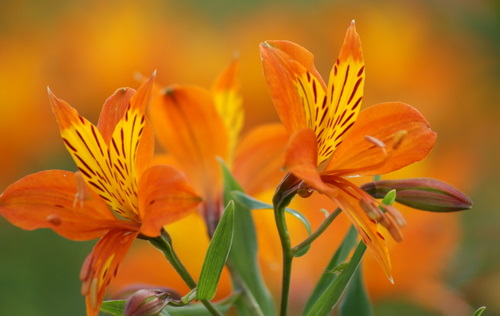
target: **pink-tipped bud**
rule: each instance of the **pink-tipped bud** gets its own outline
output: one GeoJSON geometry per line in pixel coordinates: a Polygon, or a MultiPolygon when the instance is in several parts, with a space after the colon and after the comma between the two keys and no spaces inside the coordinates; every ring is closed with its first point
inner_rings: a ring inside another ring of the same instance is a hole
{"type": "Polygon", "coordinates": [[[164,290],[156,289],[141,289],[134,293],[126,302],[124,309],[124,316],[150,316],[159,314],[165,306],[169,303],[170,299],[170,293],[164,290]]]}
{"type": "Polygon", "coordinates": [[[421,210],[435,212],[452,212],[470,209],[472,205],[472,201],[463,193],[449,184],[439,180],[431,178],[407,178],[409,179],[391,180],[383,180],[366,183],[361,188],[371,195],[376,198],[382,198],[391,190],[396,189],[396,202],[421,210]]]}

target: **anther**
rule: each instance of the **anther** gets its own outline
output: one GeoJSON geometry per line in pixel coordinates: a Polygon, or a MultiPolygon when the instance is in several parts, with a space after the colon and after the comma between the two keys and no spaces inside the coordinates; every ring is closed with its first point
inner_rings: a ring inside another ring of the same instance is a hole
{"type": "Polygon", "coordinates": [[[393,137],[393,141],[392,148],[394,149],[398,149],[400,146],[403,140],[406,136],[409,133],[405,130],[400,130],[396,132],[393,137]]]}
{"type": "Polygon", "coordinates": [[[380,148],[384,148],[386,147],[384,142],[377,138],[369,135],[365,135],[365,140],[366,140],[376,146],[380,148]]]}

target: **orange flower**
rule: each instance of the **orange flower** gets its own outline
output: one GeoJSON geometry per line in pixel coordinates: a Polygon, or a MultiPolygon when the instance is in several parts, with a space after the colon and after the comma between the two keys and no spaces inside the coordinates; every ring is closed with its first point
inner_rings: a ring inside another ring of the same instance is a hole
{"type": "Polygon", "coordinates": [[[101,238],[85,261],[81,270],[82,294],[86,295],[87,315],[97,315],[107,286],[116,273],[119,265],[136,237],[140,234],[151,237],[159,236],[163,225],[173,222],[188,214],[199,202],[199,198],[195,195],[181,173],[172,167],[160,166],[149,167],[149,162],[152,157],[154,140],[151,127],[144,113],[150,98],[153,81],[153,76],[137,92],[128,88],[118,89],[104,104],[97,127],[79,115],[76,110],[49,92],[51,104],[58,121],[62,137],[80,172],[75,173],[59,170],[44,171],[27,176],[8,187],[0,198],[0,213],[13,224],[24,229],[50,228],[64,237],[74,240],[101,238]]]}
{"type": "MultiPolygon", "coordinates": [[[[235,60],[221,74],[214,84],[211,90],[189,85],[173,85],[161,90],[159,94],[153,94],[150,115],[158,140],[169,153],[156,155],[154,162],[171,164],[185,172],[189,182],[203,199],[199,212],[170,226],[169,230],[176,244],[179,256],[185,259],[184,264],[196,279],[201,267],[209,240],[206,227],[213,230],[223,209],[222,205],[223,185],[221,166],[216,158],[220,157],[229,165],[235,177],[248,194],[255,195],[267,190],[274,190],[282,175],[280,169],[284,147],[288,137],[282,125],[278,123],[266,124],[252,129],[240,138],[240,133],[243,123],[243,106],[237,80],[238,64],[235,60]]],[[[111,286],[111,290],[119,293],[122,288],[131,283],[143,283],[168,286],[180,291],[189,290],[171,267],[159,269],[148,269],[144,274],[137,271],[145,271],[144,267],[158,264],[158,254],[139,244],[130,250],[137,255],[128,257],[122,267],[122,272],[111,286]]],[[[229,275],[224,271],[218,288],[217,297],[221,298],[231,293],[229,275]]],[[[255,217],[259,232],[266,225],[275,223],[268,221],[262,222],[261,218],[266,212],[261,212],[255,217]]],[[[270,245],[267,241],[259,244],[260,253],[270,245]]],[[[266,253],[276,253],[272,249],[266,253]]]]}
{"type": "Polygon", "coordinates": [[[401,168],[424,158],[433,146],[436,136],[422,115],[409,105],[397,102],[379,104],[368,108],[358,114],[363,96],[363,89],[365,78],[363,56],[359,37],[353,21],[348,30],[338,58],[331,71],[327,86],[313,65],[313,55],[299,45],[285,41],[267,41],[260,46],[265,77],[275,106],[282,121],[291,136],[285,151],[285,169],[304,182],[308,187],[301,192],[308,193],[307,188],[312,188],[332,199],[348,215],[366,244],[391,280],[391,265],[384,237],[378,230],[378,224],[383,225],[397,242],[403,239],[399,227],[404,225],[404,218],[392,207],[382,206],[387,212],[379,210],[380,203],[348,180],[348,177],[384,174],[401,168]]]}
{"type": "Polygon", "coordinates": [[[184,171],[194,188],[203,197],[204,201],[200,210],[211,233],[220,218],[223,188],[221,167],[216,157],[222,158],[234,172],[237,178],[250,195],[262,189],[274,178],[276,179],[279,172],[277,162],[281,156],[287,136],[280,124],[269,124],[253,129],[240,143],[239,139],[244,120],[243,105],[236,76],[239,64],[235,61],[225,69],[216,81],[211,91],[196,86],[176,85],[168,87],[152,99],[150,116],[160,142],[170,155],[159,161],[167,161],[184,171]]]}

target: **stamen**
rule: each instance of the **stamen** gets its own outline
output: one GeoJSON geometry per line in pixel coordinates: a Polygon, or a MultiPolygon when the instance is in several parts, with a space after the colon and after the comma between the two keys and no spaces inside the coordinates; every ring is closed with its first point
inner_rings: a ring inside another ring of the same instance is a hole
{"type": "Polygon", "coordinates": [[[379,139],[369,135],[365,135],[365,140],[369,141],[371,143],[380,148],[384,148],[386,147],[384,142],[379,139]]]}
{"type": "Polygon", "coordinates": [[[375,221],[379,221],[383,215],[379,209],[364,199],[360,199],[359,202],[359,204],[364,211],[365,211],[369,218],[375,221]]]}
{"type": "Polygon", "coordinates": [[[392,148],[395,150],[399,148],[403,140],[406,136],[409,133],[405,130],[400,130],[396,132],[393,137],[393,141],[392,148]]]}
{"type": "Polygon", "coordinates": [[[96,278],[95,277],[92,281],[90,288],[90,303],[91,307],[95,309],[97,306],[98,279],[96,278]]]}
{"type": "Polygon", "coordinates": [[[406,221],[402,214],[398,211],[395,207],[387,205],[381,205],[381,206],[391,217],[395,219],[396,222],[399,227],[403,227],[406,225],[406,221]]]}

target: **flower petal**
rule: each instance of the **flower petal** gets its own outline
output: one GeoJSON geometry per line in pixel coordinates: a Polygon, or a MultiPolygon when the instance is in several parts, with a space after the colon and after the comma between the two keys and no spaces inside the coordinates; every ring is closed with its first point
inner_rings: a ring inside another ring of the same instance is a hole
{"type": "Polygon", "coordinates": [[[355,29],[354,20],[347,31],[345,39],[338,58],[332,69],[330,74],[327,92],[327,106],[320,108],[318,116],[322,120],[316,120],[315,125],[316,136],[318,134],[319,152],[319,163],[321,164],[328,159],[340,143],[357,118],[363,96],[363,91],[365,78],[364,71],[364,64],[360,39],[355,29]]]}
{"type": "Polygon", "coordinates": [[[228,151],[228,135],[223,121],[216,110],[212,95],[206,90],[193,86],[173,86],[166,89],[164,94],[153,99],[150,116],[158,139],[173,157],[178,161],[181,168],[185,173],[198,192],[203,192],[204,199],[209,200],[218,195],[222,185],[222,180],[219,163],[215,160],[217,156],[227,161],[228,151]]]}
{"type": "Polygon", "coordinates": [[[178,220],[187,215],[202,201],[194,192],[187,182],[183,174],[179,171],[169,166],[161,165],[156,165],[146,170],[140,179],[139,184],[139,210],[142,221],[141,232],[147,236],[158,236],[163,226],[178,220]]]}
{"type": "MultiPolygon", "coordinates": [[[[129,150],[133,145],[129,145],[125,148],[125,140],[137,139],[139,128],[135,130],[135,136],[130,137],[132,126],[140,124],[144,125],[144,121],[136,116],[126,115],[122,118],[115,129],[110,145],[114,151],[113,156],[109,155],[108,147],[102,136],[96,127],[86,119],[78,115],[78,112],[64,101],[59,99],[49,91],[49,97],[61,131],[61,135],[66,146],[73,158],[84,178],[91,188],[107,201],[111,208],[122,216],[130,219],[137,220],[137,216],[132,210],[127,202],[127,193],[123,190],[120,181],[123,176],[121,174],[126,167],[123,161],[118,162],[116,158],[116,152],[119,150],[129,150]],[[110,157],[115,158],[110,161],[110,157]]],[[[127,157],[131,157],[130,153],[127,157]]]]}
{"type": "Polygon", "coordinates": [[[229,143],[228,147],[229,159],[228,163],[231,165],[234,152],[241,131],[243,127],[244,119],[244,111],[242,97],[239,91],[239,83],[236,76],[239,68],[239,65],[236,59],[224,71],[216,81],[212,89],[213,91],[215,105],[218,112],[225,124],[226,130],[228,131],[229,143]]]}
{"type": "Polygon", "coordinates": [[[424,117],[414,108],[404,103],[395,102],[378,104],[362,111],[353,127],[344,139],[341,145],[337,149],[323,172],[340,176],[369,175],[383,174],[394,171],[425,158],[435,143],[436,135],[430,128],[424,117]]]}
{"type": "Polygon", "coordinates": [[[233,168],[233,174],[248,194],[257,194],[265,190],[275,188],[283,177],[282,169],[284,149],[289,137],[282,124],[266,124],[251,130],[242,140],[237,148],[233,168]]]}
{"type": "Polygon", "coordinates": [[[313,122],[318,114],[315,109],[319,109],[325,100],[325,91],[326,87],[318,72],[314,67],[313,62],[314,58],[312,54],[304,48],[291,42],[285,41],[268,41],[260,44],[260,50],[262,61],[263,69],[267,85],[277,111],[282,122],[290,134],[300,129],[308,127],[313,127],[313,122]]]}
{"type": "Polygon", "coordinates": [[[322,192],[328,189],[321,179],[320,174],[317,168],[317,141],[314,132],[308,128],[304,128],[294,133],[291,137],[285,149],[285,170],[291,172],[297,177],[301,179],[318,191],[322,192]]]}
{"type": "Polygon", "coordinates": [[[366,213],[360,205],[359,197],[353,196],[351,192],[347,192],[339,188],[331,187],[323,193],[331,198],[347,215],[357,230],[363,241],[371,252],[378,263],[380,264],[389,280],[392,282],[390,257],[384,236],[379,232],[377,223],[369,218],[366,213]]]}
{"type": "Polygon", "coordinates": [[[110,211],[103,199],[86,186],[82,178],[80,185],[74,173],[60,170],[49,170],[26,176],[8,187],[0,197],[0,214],[13,224],[27,230],[32,230],[40,228],[49,228],[66,238],[74,240],[86,240],[100,237],[111,228],[121,224],[110,211]]]}
{"type": "Polygon", "coordinates": [[[130,88],[120,88],[112,95],[106,100],[102,108],[97,126],[105,142],[109,145],[114,130],[119,121],[121,120],[126,111],[129,107],[130,103],[130,98],[135,94],[135,90],[130,88]]]}
{"type": "Polygon", "coordinates": [[[118,267],[127,253],[130,247],[137,236],[139,232],[121,229],[109,231],[106,235],[101,238],[92,251],[85,260],[80,273],[80,278],[82,282],[82,295],[86,296],[87,315],[92,316],[97,316],[102,303],[106,288],[117,273],[118,267]]]}

